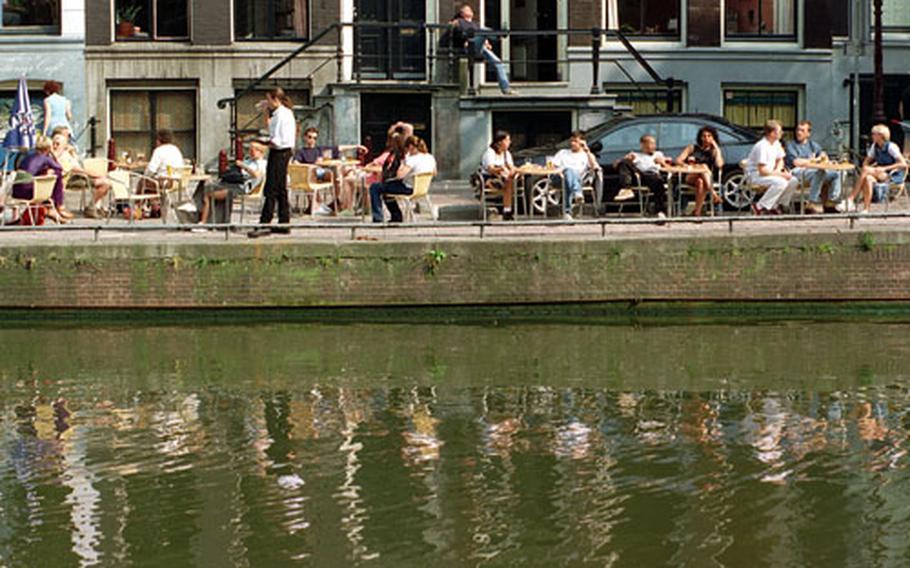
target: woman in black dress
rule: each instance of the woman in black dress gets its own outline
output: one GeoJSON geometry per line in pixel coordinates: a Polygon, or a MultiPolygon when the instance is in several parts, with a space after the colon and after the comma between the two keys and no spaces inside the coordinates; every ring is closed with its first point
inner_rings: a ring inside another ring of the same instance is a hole
{"type": "Polygon", "coordinates": [[[678,164],[704,165],[708,167],[707,172],[690,174],[685,178],[685,183],[694,188],[696,197],[695,201],[694,216],[701,216],[703,206],[707,193],[710,192],[714,204],[719,204],[723,201],[713,188],[713,179],[712,172],[716,171],[720,174],[724,165],[723,155],[717,141],[717,132],[712,126],[704,126],[697,132],[696,143],[687,146],[676,160],[678,164]]]}

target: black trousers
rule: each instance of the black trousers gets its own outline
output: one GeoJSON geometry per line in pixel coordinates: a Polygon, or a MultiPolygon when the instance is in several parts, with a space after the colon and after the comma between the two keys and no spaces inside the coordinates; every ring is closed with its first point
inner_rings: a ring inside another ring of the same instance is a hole
{"type": "Polygon", "coordinates": [[[290,220],[290,210],[287,189],[287,176],[288,166],[292,153],[291,149],[273,149],[269,151],[267,165],[265,186],[263,190],[264,200],[260,220],[261,225],[271,223],[276,205],[278,210],[278,223],[288,224],[290,220]]]}
{"type": "Polygon", "coordinates": [[[658,212],[666,210],[666,201],[667,191],[664,178],[659,174],[651,172],[638,172],[634,165],[623,159],[618,166],[620,178],[620,187],[624,188],[636,185],[635,174],[638,173],[643,186],[648,187],[653,197],[654,203],[658,212]]]}

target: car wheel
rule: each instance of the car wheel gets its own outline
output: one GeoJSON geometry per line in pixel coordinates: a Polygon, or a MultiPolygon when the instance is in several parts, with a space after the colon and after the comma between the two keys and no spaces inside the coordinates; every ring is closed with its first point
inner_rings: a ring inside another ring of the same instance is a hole
{"type": "Polygon", "coordinates": [[[745,174],[740,170],[736,170],[724,176],[721,186],[721,190],[724,206],[727,210],[741,211],[749,208],[752,202],[754,196],[752,191],[748,187],[746,183],[745,174]]]}
{"type": "Polygon", "coordinates": [[[543,178],[535,182],[531,188],[530,196],[531,204],[534,214],[540,214],[545,216],[550,206],[556,206],[561,202],[559,194],[561,190],[553,185],[548,178],[543,178]]]}

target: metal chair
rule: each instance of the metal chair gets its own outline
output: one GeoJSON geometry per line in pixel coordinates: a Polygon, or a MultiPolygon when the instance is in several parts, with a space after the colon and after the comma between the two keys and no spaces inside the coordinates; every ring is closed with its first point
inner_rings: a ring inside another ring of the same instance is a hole
{"type": "MultiPolygon", "coordinates": [[[[12,196],[12,188],[15,181],[7,183],[9,193],[5,200],[5,207],[25,207],[29,212],[32,219],[37,219],[37,209],[51,200],[54,188],[57,181],[57,176],[53,174],[41,176],[33,176],[33,193],[31,198],[27,199],[17,198],[12,196]]],[[[15,172],[13,172],[13,180],[15,177],[15,172]]]]}
{"type": "MultiPolygon", "coordinates": [[[[135,217],[135,208],[137,204],[144,204],[161,198],[158,181],[138,173],[123,170],[112,170],[107,175],[111,182],[111,190],[109,194],[109,205],[111,212],[107,219],[108,224],[113,216],[116,201],[126,202],[130,207],[129,223],[133,224],[135,217]],[[155,187],[153,192],[140,193],[136,190],[140,181],[155,187]]],[[[162,214],[162,218],[166,224],[166,215],[162,214]]]]}
{"type": "Polygon", "coordinates": [[[288,165],[288,189],[292,194],[297,193],[301,193],[305,195],[310,202],[311,218],[314,218],[318,203],[318,197],[320,193],[324,194],[329,191],[330,196],[334,190],[334,183],[330,181],[328,182],[321,182],[316,179],[316,172],[318,166],[310,164],[295,164],[288,165]]]}
{"type": "MultiPolygon", "coordinates": [[[[482,220],[487,222],[487,217],[488,207],[502,202],[504,195],[503,181],[499,178],[494,176],[489,176],[479,169],[475,175],[480,177],[480,196],[482,215],[482,220]]],[[[512,210],[517,215],[517,206],[519,198],[525,199],[527,205],[526,193],[524,185],[524,176],[519,176],[513,181],[512,210]]]]}
{"type": "Polygon", "coordinates": [[[651,199],[651,192],[650,188],[642,184],[640,172],[634,172],[635,180],[635,185],[621,188],[610,204],[618,206],[617,215],[621,217],[626,206],[637,202],[640,214],[643,215],[651,199]]]}
{"type": "MultiPolygon", "coordinates": [[[[433,208],[429,196],[429,190],[433,177],[433,173],[423,173],[414,175],[413,190],[412,194],[396,196],[399,206],[403,211],[405,220],[410,221],[414,221],[414,203],[421,198],[426,200],[432,215],[433,208]]],[[[432,219],[435,220],[435,215],[432,219]]]]}
{"type": "Polygon", "coordinates": [[[904,181],[901,183],[888,182],[885,192],[885,207],[886,213],[889,209],[891,201],[895,201],[902,196],[907,196],[907,183],[910,182],[908,172],[910,172],[910,166],[904,166],[903,168],[904,174],[904,181]]]}

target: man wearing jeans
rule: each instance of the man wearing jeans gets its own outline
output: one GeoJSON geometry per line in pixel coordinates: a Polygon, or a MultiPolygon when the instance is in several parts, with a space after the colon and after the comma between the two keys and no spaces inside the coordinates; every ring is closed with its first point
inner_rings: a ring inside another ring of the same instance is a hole
{"type": "MultiPolygon", "coordinates": [[[[580,131],[574,131],[569,140],[570,147],[559,151],[553,158],[553,164],[562,169],[564,184],[564,220],[572,220],[571,211],[573,202],[583,202],[583,185],[582,180],[586,171],[597,171],[599,167],[596,157],[587,146],[584,133],[580,131]]],[[[595,187],[595,208],[600,206],[599,199],[601,195],[601,187],[595,187]]]]}
{"type": "Polygon", "coordinates": [[[455,19],[449,23],[454,26],[453,35],[453,45],[463,47],[472,58],[482,58],[494,68],[502,94],[511,95],[517,94],[511,89],[504,64],[492,50],[490,42],[482,35],[476,33],[484,29],[473,20],[474,15],[472,7],[468,4],[463,4],[455,19]]]}
{"type": "Polygon", "coordinates": [[[838,201],[841,193],[841,177],[838,172],[806,168],[811,160],[826,157],[825,153],[819,144],[811,139],[812,123],[808,119],[798,122],[795,133],[795,139],[787,143],[785,161],[793,176],[799,179],[801,183],[810,182],[810,187],[806,212],[811,213],[820,213],[824,211],[821,205],[821,193],[824,186],[828,185],[828,200],[833,201],[838,201]]]}

